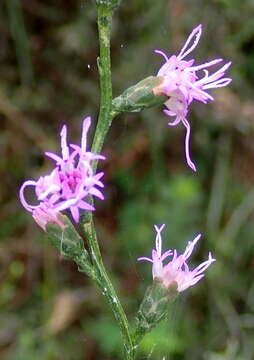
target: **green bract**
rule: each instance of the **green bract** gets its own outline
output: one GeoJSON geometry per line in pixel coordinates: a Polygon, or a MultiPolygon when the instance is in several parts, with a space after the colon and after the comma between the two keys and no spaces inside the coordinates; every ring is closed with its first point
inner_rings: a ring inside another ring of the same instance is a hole
{"type": "Polygon", "coordinates": [[[61,221],[65,226],[64,228],[52,223],[48,223],[47,228],[46,226],[48,238],[52,245],[58,249],[62,255],[76,262],[78,266],[80,271],[92,275],[93,270],[88,253],[84,247],[83,240],[74,227],[72,223],[67,216],[63,215],[59,215],[61,221]]]}
{"type": "Polygon", "coordinates": [[[136,327],[134,337],[135,343],[139,343],[143,336],[149,332],[161,321],[167,317],[169,304],[175,299],[178,293],[177,288],[177,284],[173,284],[167,289],[163,284],[156,280],[154,280],[153,284],[149,287],[146,292],[137,314],[136,319],[136,327]]]}
{"type": "Polygon", "coordinates": [[[154,88],[160,85],[163,80],[161,77],[150,76],[139,82],[135,85],[131,87],[126,90],[119,96],[113,100],[112,108],[114,113],[129,112],[139,112],[147,108],[162,104],[168,99],[166,96],[156,95],[154,93],[154,88]]]}

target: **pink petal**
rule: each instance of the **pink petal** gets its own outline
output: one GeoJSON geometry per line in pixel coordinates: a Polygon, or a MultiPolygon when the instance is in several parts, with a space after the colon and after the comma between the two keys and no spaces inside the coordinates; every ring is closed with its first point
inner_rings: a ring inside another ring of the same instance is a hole
{"type": "Polygon", "coordinates": [[[99,190],[94,187],[92,187],[89,191],[90,194],[95,196],[102,200],[104,200],[104,196],[103,195],[99,190]]]}
{"type": "Polygon", "coordinates": [[[67,143],[67,128],[65,124],[62,128],[61,133],[60,131],[61,141],[61,148],[62,150],[63,160],[67,160],[69,157],[69,149],[67,143]]]}
{"type": "Polygon", "coordinates": [[[57,164],[61,164],[63,161],[63,159],[61,157],[54,153],[50,152],[45,152],[45,155],[50,158],[57,162],[57,164]]]}
{"type": "Polygon", "coordinates": [[[87,138],[87,134],[91,124],[91,117],[86,117],[83,122],[82,136],[81,141],[81,152],[83,155],[86,151],[87,138]]]}
{"type": "Polygon", "coordinates": [[[79,211],[77,206],[73,206],[69,208],[71,209],[70,210],[73,218],[76,223],[80,222],[79,221],[79,211]]]}

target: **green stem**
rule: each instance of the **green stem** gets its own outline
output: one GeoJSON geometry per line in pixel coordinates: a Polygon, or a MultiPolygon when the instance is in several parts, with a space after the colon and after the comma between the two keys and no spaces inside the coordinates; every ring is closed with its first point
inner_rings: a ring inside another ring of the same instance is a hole
{"type": "MultiPolygon", "coordinates": [[[[102,5],[97,5],[98,26],[100,49],[100,56],[98,59],[98,66],[100,78],[100,110],[96,129],[91,151],[94,153],[100,153],[113,118],[112,105],[112,89],[111,72],[110,49],[110,37],[112,21],[113,10],[106,6],[102,5]]],[[[92,261],[96,274],[94,279],[106,298],[113,313],[117,321],[122,334],[124,344],[125,360],[134,360],[134,352],[132,339],[127,318],[114,288],[108,276],[102,260],[93,221],[92,213],[86,213],[84,217],[83,229],[89,245],[92,261]]],[[[93,167],[93,171],[95,172],[97,168],[97,162],[94,162],[93,167]]]]}
{"type": "MultiPolygon", "coordinates": [[[[100,55],[97,62],[99,71],[100,79],[100,110],[96,129],[91,151],[95,153],[100,153],[113,118],[112,109],[112,90],[111,71],[110,48],[110,36],[112,23],[112,19],[113,11],[103,6],[98,6],[97,9],[98,18],[97,20],[99,37],[100,49],[100,55]]],[[[93,169],[95,171],[97,167],[97,162],[94,160],[93,169]]]]}
{"type": "Polygon", "coordinates": [[[84,223],[83,226],[86,237],[88,241],[91,256],[94,267],[96,270],[96,275],[94,278],[97,284],[101,290],[103,295],[105,296],[116,319],[120,328],[122,334],[124,345],[125,356],[126,360],[134,360],[134,348],[127,318],[118,297],[114,288],[108,276],[102,260],[102,259],[92,218],[92,214],[90,214],[90,220],[84,223]]]}

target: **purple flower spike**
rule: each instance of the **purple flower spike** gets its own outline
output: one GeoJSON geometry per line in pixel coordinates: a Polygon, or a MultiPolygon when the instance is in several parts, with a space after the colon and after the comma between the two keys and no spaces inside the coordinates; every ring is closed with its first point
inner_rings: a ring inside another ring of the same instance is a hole
{"type": "Polygon", "coordinates": [[[164,57],[165,62],[156,75],[162,77],[163,81],[160,85],[154,88],[154,95],[165,95],[170,98],[164,103],[167,108],[164,112],[168,117],[175,117],[174,121],[167,124],[171,126],[175,126],[182,123],[186,129],[185,146],[186,161],[193,171],[196,171],[196,168],[190,157],[190,134],[191,130],[190,125],[186,118],[188,112],[189,106],[193,100],[195,100],[206,103],[215,99],[205,90],[227,86],[232,80],[231,78],[223,77],[226,71],[230,67],[231,62],[226,63],[214,73],[209,74],[208,68],[217,64],[224,60],[220,58],[212,60],[199,65],[194,65],[195,60],[182,60],[196,48],[202,34],[202,25],[198,25],[191,33],[178,55],[173,55],[169,57],[159,49],[154,52],[164,57]]]}
{"type": "Polygon", "coordinates": [[[156,238],[156,249],[152,249],[152,258],[142,257],[138,258],[138,261],[148,261],[152,263],[152,272],[153,278],[161,282],[164,286],[168,288],[172,286],[177,285],[177,291],[181,292],[194,285],[202,279],[205,275],[203,273],[215,260],[209,252],[208,259],[192,270],[190,270],[187,264],[187,260],[191,255],[193,251],[195,246],[199,240],[202,234],[197,235],[193,241],[189,241],[187,246],[183,254],[178,255],[176,250],[169,250],[162,254],[162,244],[161,233],[165,225],[159,227],[155,225],[155,229],[157,233],[156,238]],[[170,261],[165,265],[162,264],[168,257],[172,257],[170,261]]]}
{"type": "Polygon", "coordinates": [[[93,211],[96,209],[85,200],[90,195],[97,197],[102,200],[105,198],[99,188],[105,187],[101,181],[104,174],[102,171],[94,175],[91,163],[95,160],[103,160],[106,158],[99,154],[95,154],[86,150],[87,134],[91,124],[91,117],[86,117],[83,122],[83,126],[81,142],[81,146],[74,144],[68,144],[67,139],[67,128],[65,124],[60,132],[62,156],[49,152],[44,153],[55,162],[56,166],[50,174],[39,178],[37,181],[29,180],[23,183],[20,190],[20,200],[25,209],[31,212],[37,223],[45,230],[47,222],[52,222],[60,224],[57,216],[59,212],[69,209],[75,222],[79,222],[79,209],[89,211],[93,211]],[[35,193],[39,204],[33,206],[27,202],[24,193],[26,188],[32,186],[35,188],[35,193]]]}

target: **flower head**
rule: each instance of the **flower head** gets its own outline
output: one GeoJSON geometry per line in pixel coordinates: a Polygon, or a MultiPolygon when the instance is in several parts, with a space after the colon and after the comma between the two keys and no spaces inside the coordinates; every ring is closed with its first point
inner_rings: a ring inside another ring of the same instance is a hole
{"type": "Polygon", "coordinates": [[[176,250],[168,250],[162,255],[162,244],[161,233],[165,225],[159,227],[155,225],[155,229],[157,233],[155,243],[156,241],[156,249],[152,249],[152,258],[142,257],[138,258],[139,261],[148,261],[152,263],[152,271],[153,279],[156,279],[161,282],[164,286],[168,288],[174,285],[177,285],[177,291],[181,292],[194,285],[204,277],[204,272],[215,260],[209,252],[208,259],[192,270],[190,270],[187,261],[191,255],[196,244],[200,240],[201,234],[197,235],[193,241],[189,241],[187,246],[183,254],[178,255],[176,250]],[[162,263],[169,257],[172,259],[165,265],[162,263]]]}
{"type": "Polygon", "coordinates": [[[224,77],[225,71],[231,66],[231,61],[225,64],[211,75],[207,69],[208,68],[222,62],[224,59],[218,58],[199,65],[194,65],[195,60],[186,60],[185,58],[196,48],[202,33],[202,25],[198,25],[191,33],[178,55],[173,55],[169,57],[159,49],[154,51],[163,56],[165,62],[156,75],[162,77],[163,81],[160,85],[154,88],[154,95],[165,95],[169,98],[165,103],[166,108],[163,112],[170,117],[175,117],[173,121],[168,123],[169,126],[175,126],[181,123],[186,127],[185,147],[186,159],[189,166],[196,172],[196,168],[190,156],[189,146],[190,142],[190,124],[186,118],[189,106],[193,100],[197,100],[206,103],[215,99],[206,90],[227,86],[231,82],[231,78],[224,77]]]}
{"type": "Polygon", "coordinates": [[[86,145],[87,133],[91,124],[91,117],[86,117],[83,122],[83,129],[82,133],[81,146],[67,143],[67,128],[65,124],[60,132],[61,142],[62,156],[49,152],[44,153],[56,163],[54,170],[48,175],[40,177],[37,181],[31,180],[25,181],[21,187],[20,192],[20,200],[25,209],[33,213],[35,220],[45,229],[46,223],[48,218],[46,214],[52,219],[57,219],[57,214],[61,211],[69,209],[75,222],[79,222],[79,209],[90,211],[95,210],[93,206],[88,203],[85,199],[90,195],[95,196],[101,199],[105,199],[99,188],[103,188],[104,184],[100,181],[104,174],[100,172],[94,175],[91,164],[93,160],[103,160],[106,158],[99,154],[95,154],[86,150],[86,145]],[[24,193],[25,189],[30,186],[35,187],[35,194],[39,203],[36,205],[32,205],[27,202],[24,193]],[[40,217],[42,217],[42,223],[40,224],[40,217]]]}

